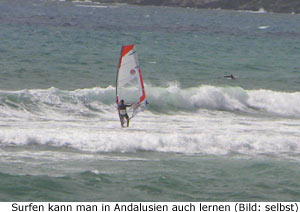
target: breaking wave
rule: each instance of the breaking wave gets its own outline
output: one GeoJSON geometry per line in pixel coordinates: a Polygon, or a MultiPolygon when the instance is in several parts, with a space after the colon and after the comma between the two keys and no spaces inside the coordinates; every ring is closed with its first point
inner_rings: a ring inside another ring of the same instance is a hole
{"type": "MultiPolygon", "coordinates": [[[[300,110],[299,106],[300,100],[300,92],[295,92],[291,93],[268,90],[248,90],[238,87],[217,87],[209,85],[203,85],[198,87],[182,88],[177,84],[173,83],[166,87],[146,86],[147,98],[149,103],[148,108],[149,112],[168,114],[179,111],[196,113],[204,109],[208,110],[227,111],[236,113],[257,114],[283,117],[300,118],[300,110]]],[[[115,87],[109,86],[105,88],[97,87],[93,88],[79,89],[72,91],[61,90],[56,88],[13,91],[0,91],[0,118],[20,118],[57,119],[63,119],[71,117],[100,117],[105,113],[115,112],[116,107],[115,102],[115,87]]],[[[127,92],[135,92],[134,87],[127,92]]]]}
{"type": "MultiPolygon", "coordinates": [[[[68,149],[91,152],[129,152],[144,151],[223,155],[232,154],[261,155],[285,155],[298,159],[300,150],[298,125],[299,127],[300,110],[298,106],[300,102],[300,92],[291,93],[267,90],[248,90],[238,87],[217,87],[209,85],[203,85],[198,87],[182,88],[177,84],[173,83],[166,87],[158,87],[147,85],[146,89],[149,106],[147,110],[131,122],[131,128],[122,129],[116,113],[115,96],[115,88],[111,86],[104,88],[98,87],[87,89],[79,89],[72,91],[61,90],[56,88],[13,91],[0,91],[0,146],[19,146],[29,148],[49,148],[68,149]]],[[[127,90],[134,93],[134,88],[127,90]]]]}

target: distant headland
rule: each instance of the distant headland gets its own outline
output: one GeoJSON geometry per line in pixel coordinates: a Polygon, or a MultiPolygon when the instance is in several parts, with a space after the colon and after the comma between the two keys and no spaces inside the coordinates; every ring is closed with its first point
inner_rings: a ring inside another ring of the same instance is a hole
{"type": "Polygon", "coordinates": [[[300,0],[92,0],[102,3],[123,3],[141,5],[169,6],[180,7],[200,8],[219,9],[239,10],[256,11],[261,11],[281,13],[300,13],[300,0]]]}

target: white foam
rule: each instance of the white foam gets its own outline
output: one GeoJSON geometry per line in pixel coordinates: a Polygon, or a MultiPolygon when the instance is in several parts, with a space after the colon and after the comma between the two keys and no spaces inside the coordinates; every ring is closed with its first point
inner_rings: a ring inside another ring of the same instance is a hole
{"type": "Polygon", "coordinates": [[[9,92],[0,92],[2,102],[0,108],[0,146],[23,146],[40,145],[70,148],[89,153],[108,152],[135,152],[140,151],[175,152],[189,154],[206,154],[223,155],[235,153],[249,155],[269,154],[274,155],[299,155],[300,151],[300,110],[298,106],[300,99],[300,92],[289,93],[266,90],[258,90],[248,91],[241,88],[231,87],[217,87],[204,85],[199,87],[182,89],[177,83],[172,83],[165,87],[146,86],[149,103],[149,109],[135,117],[130,124],[130,128],[121,128],[116,110],[113,87],[102,88],[82,89],[74,91],[64,91],[54,88],[43,90],[29,90],[9,92]],[[8,106],[7,95],[12,96],[11,101],[16,106],[8,106]]]}
{"type": "MultiPolygon", "coordinates": [[[[207,85],[189,88],[181,88],[178,83],[174,82],[164,87],[159,87],[146,85],[147,98],[150,103],[148,108],[154,112],[167,113],[172,113],[175,111],[195,112],[205,109],[237,112],[284,117],[300,118],[300,111],[298,105],[300,101],[300,92],[295,92],[291,93],[266,90],[246,90],[239,87],[218,87],[207,85]]],[[[84,119],[87,117],[104,118],[109,118],[108,114],[115,110],[115,88],[111,86],[104,88],[79,89],[74,91],[65,91],[54,88],[43,90],[4,91],[0,92],[0,116],[1,120],[11,120],[24,119],[37,120],[41,119],[46,120],[63,120],[84,119]]],[[[128,92],[134,92],[134,89],[129,89],[128,92]]]]}
{"type": "Polygon", "coordinates": [[[217,112],[212,114],[208,111],[198,114],[191,115],[186,113],[174,115],[155,115],[148,112],[135,118],[131,123],[131,127],[122,129],[120,126],[117,115],[110,121],[103,121],[78,122],[73,123],[65,122],[55,122],[29,123],[23,126],[16,126],[12,128],[3,128],[0,133],[0,137],[1,145],[15,145],[19,146],[36,145],[43,145],[72,148],[91,153],[106,152],[129,152],[144,151],[173,152],[189,154],[202,154],[225,155],[233,153],[248,155],[258,155],[262,154],[269,155],[294,155],[300,153],[300,133],[298,129],[300,124],[299,120],[283,120],[265,119],[249,117],[243,117],[225,112],[217,112]]]}
{"type": "Polygon", "coordinates": [[[81,7],[95,8],[108,8],[108,6],[100,5],[86,5],[76,4],[76,6],[81,7]]]}
{"type": "Polygon", "coordinates": [[[238,10],[238,12],[245,12],[249,13],[260,14],[267,13],[267,12],[264,8],[260,8],[258,11],[248,10],[238,10]]]}
{"type": "Polygon", "coordinates": [[[182,89],[179,85],[174,84],[167,87],[168,88],[154,87],[148,87],[148,96],[149,102],[153,104],[159,103],[159,107],[166,110],[170,109],[194,111],[201,109],[221,110],[234,111],[239,111],[247,113],[269,114],[272,115],[281,116],[300,117],[300,110],[298,106],[300,99],[300,92],[289,93],[266,90],[247,90],[237,87],[218,87],[206,85],[198,87],[182,89]]]}
{"type": "Polygon", "coordinates": [[[271,27],[269,26],[261,26],[257,28],[261,29],[267,29],[271,27]]]}
{"type": "Polygon", "coordinates": [[[281,115],[283,116],[300,117],[300,108],[297,106],[300,102],[300,92],[288,93],[282,92],[278,92],[267,90],[257,90],[253,91],[249,91],[249,97],[247,101],[248,104],[253,107],[257,108],[262,111],[273,114],[281,115]]]}

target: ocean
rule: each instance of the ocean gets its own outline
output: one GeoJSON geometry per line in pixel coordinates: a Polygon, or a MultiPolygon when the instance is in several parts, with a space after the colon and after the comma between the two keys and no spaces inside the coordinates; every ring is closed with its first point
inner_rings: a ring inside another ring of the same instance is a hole
{"type": "Polygon", "coordinates": [[[259,201],[300,201],[300,20],[300,15],[244,11],[209,10],[185,8],[137,6],[122,4],[107,4],[45,0],[0,0],[0,201],[87,201],[91,202],[106,201],[259,201]],[[135,44],[143,75],[146,93],[149,104],[146,110],[132,119],[129,128],[121,128],[115,102],[115,84],[121,45],[135,44]],[[224,76],[233,74],[237,79],[229,79],[224,76]]]}

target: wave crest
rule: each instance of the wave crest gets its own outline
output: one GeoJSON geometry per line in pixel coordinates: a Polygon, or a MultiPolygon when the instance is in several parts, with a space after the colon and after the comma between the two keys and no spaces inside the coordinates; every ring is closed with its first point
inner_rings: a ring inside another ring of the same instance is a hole
{"type": "MultiPolygon", "coordinates": [[[[238,112],[250,114],[261,114],[275,116],[293,117],[300,118],[300,109],[298,105],[300,102],[300,92],[291,93],[267,90],[248,90],[238,87],[219,87],[208,85],[203,85],[198,87],[182,88],[176,82],[165,87],[152,86],[150,85],[146,86],[147,98],[149,103],[148,110],[155,113],[169,114],[176,112],[196,112],[203,109],[234,112],[238,112]]],[[[87,89],[79,89],[72,91],[61,90],[56,88],[13,91],[0,91],[0,117],[5,118],[57,118],[66,118],[70,116],[82,117],[91,117],[100,116],[104,113],[110,113],[116,110],[115,99],[115,89],[112,85],[105,88],[98,87],[87,89]]],[[[128,92],[134,92],[134,89],[129,89],[128,92]]]]}

